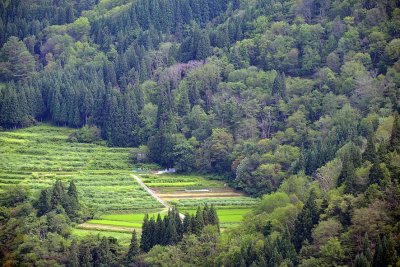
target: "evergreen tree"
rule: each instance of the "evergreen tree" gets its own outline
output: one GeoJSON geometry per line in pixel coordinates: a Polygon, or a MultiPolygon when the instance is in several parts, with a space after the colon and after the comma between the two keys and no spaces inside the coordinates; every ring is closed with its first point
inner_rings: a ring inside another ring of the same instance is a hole
{"type": "Polygon", "coordinates": [[[389,146],[391,151],[395,151],[400,152],[400,116],[397,112],[394,117],[394,123],[393,121],[392,131],[390,139],[390,146],[389,146]]]}
{"type": "Polygon", "coordinates": [[[360,253],[362,254],[357,254],[357,255],[354,262],[353,267],[371,267],[371,265],[367,258],[364,254],[360,253]]]}
{"type": "Polygon", "coordinates": [[[195,233],[197,235],[201,233],[202,229],[203,229],[205,224],[204,225],[203,213],[201,208],[200,205],[197,209],[194,222],[195,223],[193,229],[193,233],[195,233]]]}
{"type": "Polygon", "coordinates": [[[342,169],[340,175],[338,179],[338,184],[339,186],[344,183],[345,187],[344,192],[348,194],[354,194],[356,191],[356,183],[355,185],[356,177],[354,165],[352,159],[346,156],[342,164],[343,164],[342,169]]]}
{"type": "Polygon", "coordinates": [[[168,219],[168,223],[166,229],[166,244],[168,245],[172,245],[176,244],[179,240],[178,234],[177,232],[174,218],[169,217],[168,219]]]}
{"type": "Polygon", "coordinates": [[[133,263],[135,259],[135,257],[139,255],[140,250],[138,241],[136,231],[135,229],[132,234],[131,243],[130,243],[128,252],[126,256],[126,262],[128,265],[133,263]]]}
{"type": "Polygon", "coordinates": [[[146,214],[142,225],[142,231],[140,243],[140,247],[144,252],[148,252],[151,248],[151,242],[152,234],[153,233],[149,232],[149,221],[148,214],[146,214]]]}
{"type": "Polygon", "coordinates": [[[92,257],[90,249],[88,245],[83,245],[80,249],[80,253],[79,251],[80,257],[80,266],[83,267],[91,267],[92,265],[91,260],[92,262],[92,257]]]}
{"type": "Polygon", "coordinates": [[[272,88],[272,96],[276,98],[277,99],[281,99],[286,100],[286,80],[285,75],[284,73],[280,73],[278,72],[274,80],[272,88]]]}
{"type": "Polygon", "coordinates": [[[370,248],[369,240],[368,235],[366,232],[365,234],[362,241],[362,255],[365,256],[368,261],[368,262],[372,262],[373,258],[370,248]]]}
{"type": "Polygon", "coordinates": [[[151,249],[155,244],[156,246],[157,242],[158,237],[156,235],[156,224],[154,216],[152,216],[149,221],[148,226],[148,227],[149,245],[151,249]]]}
{"type": "Polygon", "coordinates": [[[66,205],[66,199],[64,187],[61,181],[62,180],[57,180],[53,186],[52,191],[51,201],[51,205],[52,209],[56,208],[57,205],[61,205],[63,207],[67,206],[66,205]]]}
{"type": "Polygon", "coordinates": [[[37,212],[38,216],[42,216],[51,210],[51,206],[50,199],[49,191],[46,189],[41,190],[41,191],[37,206],[37,212]]]}
{"type": "Polygon", "coordinates": [[[79,267],[78,250],[77,244],[75,240],[74,239],[71,243],[69,257],[69,262],[68,266],[71,267],[79,267]]]}
{"type": "Polygon", "coordinates": [[[381,181],[384,177],[384,174],[379,163],[380,162],[375,161],[372,166],[369,172],[369,177],[368,175],[369,180],[369,184],[376,184],[380,185],[381,181]]]}
{"type": "Polygon", "coordinates": [[[375,146],[373,142],[372,136],[368,136],[370,137],[367,140],[367,146],[362,156],[362,157],[364,161],[375,162],[377,158],[375,146]]]}
{"type": "Polygon", "coordinates": [[[70,217],[71,219],[71,216],[76,216],[80,208],[80,206],[78,198],[78,194],[76,186],[73,180],[71,180],[67,191],[68,199],[68,208],[67,213],[70,217]]]}
{"type": "Polygon", "coordinates": [[[298,216],[295,222],[295,227],[293,237],[293,244],[298,252],[302,246],[303,241],[307,240],[312,242],[311,234],[313,226],[318,223],[319,219],[319,210],[316,203],[316,195],[313,189],[308,198],[306,203],[303,208],[303,209],[298,216]]]}
{"type": "Polygon", "coordinates": [[[376,267],[387,267],[387,265],[385,265],[384,253],[383,249],[382,238],[379,238],[375,248],[375,252],[373,260],[373,266],[376,267]]]}
{"type": "Polygon", "coordinates": [[[187,212],[183,215],[185,216],[183,220],[183,232],[186,233],[190,234],[192,233],[191,220],[192,219],[190,214],[187,212]]]}
{"type": "Polygon", "coordinates": [[[220,230],[219,220],[216,209],[215,208],[212,204],[208,213],[209,214],[209,218],[208,220],[210,224],[218,226],[217,227],[219,232],[220,230]]]}

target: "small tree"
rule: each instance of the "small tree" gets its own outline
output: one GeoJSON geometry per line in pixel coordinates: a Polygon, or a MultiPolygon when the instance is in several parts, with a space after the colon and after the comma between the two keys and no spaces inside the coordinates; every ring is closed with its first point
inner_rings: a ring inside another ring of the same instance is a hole
{"type": "Polygon", "coordinates": [[[135,257],[139,255],[140,250],[138,241],[137,236],[136,230],[134,230],[132,234],[131,243],[130,243],[128,252],[126,258],[126,260],[128,264],[134,262],[135,257]]]}

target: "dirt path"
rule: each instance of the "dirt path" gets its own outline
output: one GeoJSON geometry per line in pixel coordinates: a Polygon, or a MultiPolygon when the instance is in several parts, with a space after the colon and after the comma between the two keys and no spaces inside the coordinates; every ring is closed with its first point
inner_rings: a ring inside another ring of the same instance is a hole
{"type": "Polygon", "coordinates": [[[97,230],[104,231],[104,230],[109,231],[121,232],[132,233],[133,229],[134,229],[137,231],[141,231],[141,229],[140,228],[126,227],[117,226],[107,225],[98,224],[82,223],[77,226],[78,229],[97,230]]]}
{"type": "MultiPolygon", "coordinates": [[[[152,190],[141,180],[139,176],[132,174],[131,175],[144,189],[160,203],[166,208],[168,209],[168,210],[172,208],[161,198],[152,190]]],[[[182,221],[185,217],[183,214],[179,213],[179,214],[182,221]]]]}
{"type": "Polygon", "coordinates": [[[152,190],[144,184],[142,180],[137,175],[131,174],[131,175],[144,189],[160,203],[165,207],[165,208],[170,209],[170,206],[163,200],[152,190]]]}

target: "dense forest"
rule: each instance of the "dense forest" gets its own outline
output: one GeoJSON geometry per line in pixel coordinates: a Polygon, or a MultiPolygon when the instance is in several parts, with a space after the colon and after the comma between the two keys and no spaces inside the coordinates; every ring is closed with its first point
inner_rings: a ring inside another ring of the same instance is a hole
{"type": "MultiPolygon", "coordinates": [[[[177,227],[171,241],[147,241],[134,233],[128,253],[112,238],[93,238],[81,241],[71,240],[68,230],[69,224],[85,219],[85,207],[80,207],[73,181],[66,190],[61,182],[56,182],[51,191],[44,191],[33,200],[27,196],[30,192],[5,192],[0,199],[0,263],[9,266],[190,266],[400,266],[400,83],[400,2],[396,0],[253,0],[34,0],[0,0],[0,127],[5,130],[31,126],[41,121],[77,129],[68,140],[72,142],[93,142],[103,138],[109,146],[132,147],[131,162],[137,165],[151,163],[173,168],[182,173],[203,173],[221,176],[230,185],[262,200],[237,228],[220,233],[217,218],[211,214],[209,224],[198,218],[183,226],[175,210],[162,222],[162,218],[147,218],[146,226],[159,224],[166,228],[177,227]]],[[[199,208],[198,214],[209,213],[199,208]]]]}

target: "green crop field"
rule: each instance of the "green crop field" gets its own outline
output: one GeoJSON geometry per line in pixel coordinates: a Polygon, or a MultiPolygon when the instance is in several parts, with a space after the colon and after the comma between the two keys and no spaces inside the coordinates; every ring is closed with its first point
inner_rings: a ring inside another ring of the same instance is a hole
{"type": "Polygon", "coordinates": [[[162,191],[169,188],[174,187],[190,189],[200,189],[212,187],[220,187],[224,184],[220,181],[213,180],[209,180],[201,176],[195,175],[182,175],[170,174],[154,175],[146,174],[141,176],[142,181],[148,186],[152,188],[160,188],[162,191]]]}
{"type": "Polygon", "coordinates": [[[25,186],[35,192],[51,185],[57,178],[67,182],[71,179],[75,180],[81,199],[84,203],[98,213],[109,212],[130,212],[140,209],[150,209],[159,208],[160,204],[138,185],[130,175],[131,166],[128,161],[129,148],[111,148],[104,145],[76,143],[68,143],[67,138],[75,129],[60,127],[56,127],[43,124],[36,126],[12,131],[0,132],[0,190],[12,185],[18,185],[25,186]]]}
{"type": "MultiPolygon", "coordinates": [[[[245,215],[251,211],[251,208],[229,208],[217,207],[217,212],[221,228],[227,228],[232,227],[240,223],[243,219],[245,215]]],[[[181,213],[184,213],[195,214],[196,210],[197,209],[182,209],[181,213]]]]}
{"type": "Polygon", "coordinates": [[[118,239],[119,243],[125,246],[128,246],[130,242],[132,235],[133,234],[120,232],[110,231],[88,230],[84,229],[73,229],[71,234],[79,239],[80,238],[91,235],[103,237],[103,236],[108,237],[110,236],[115,238],[118,239]]]}

